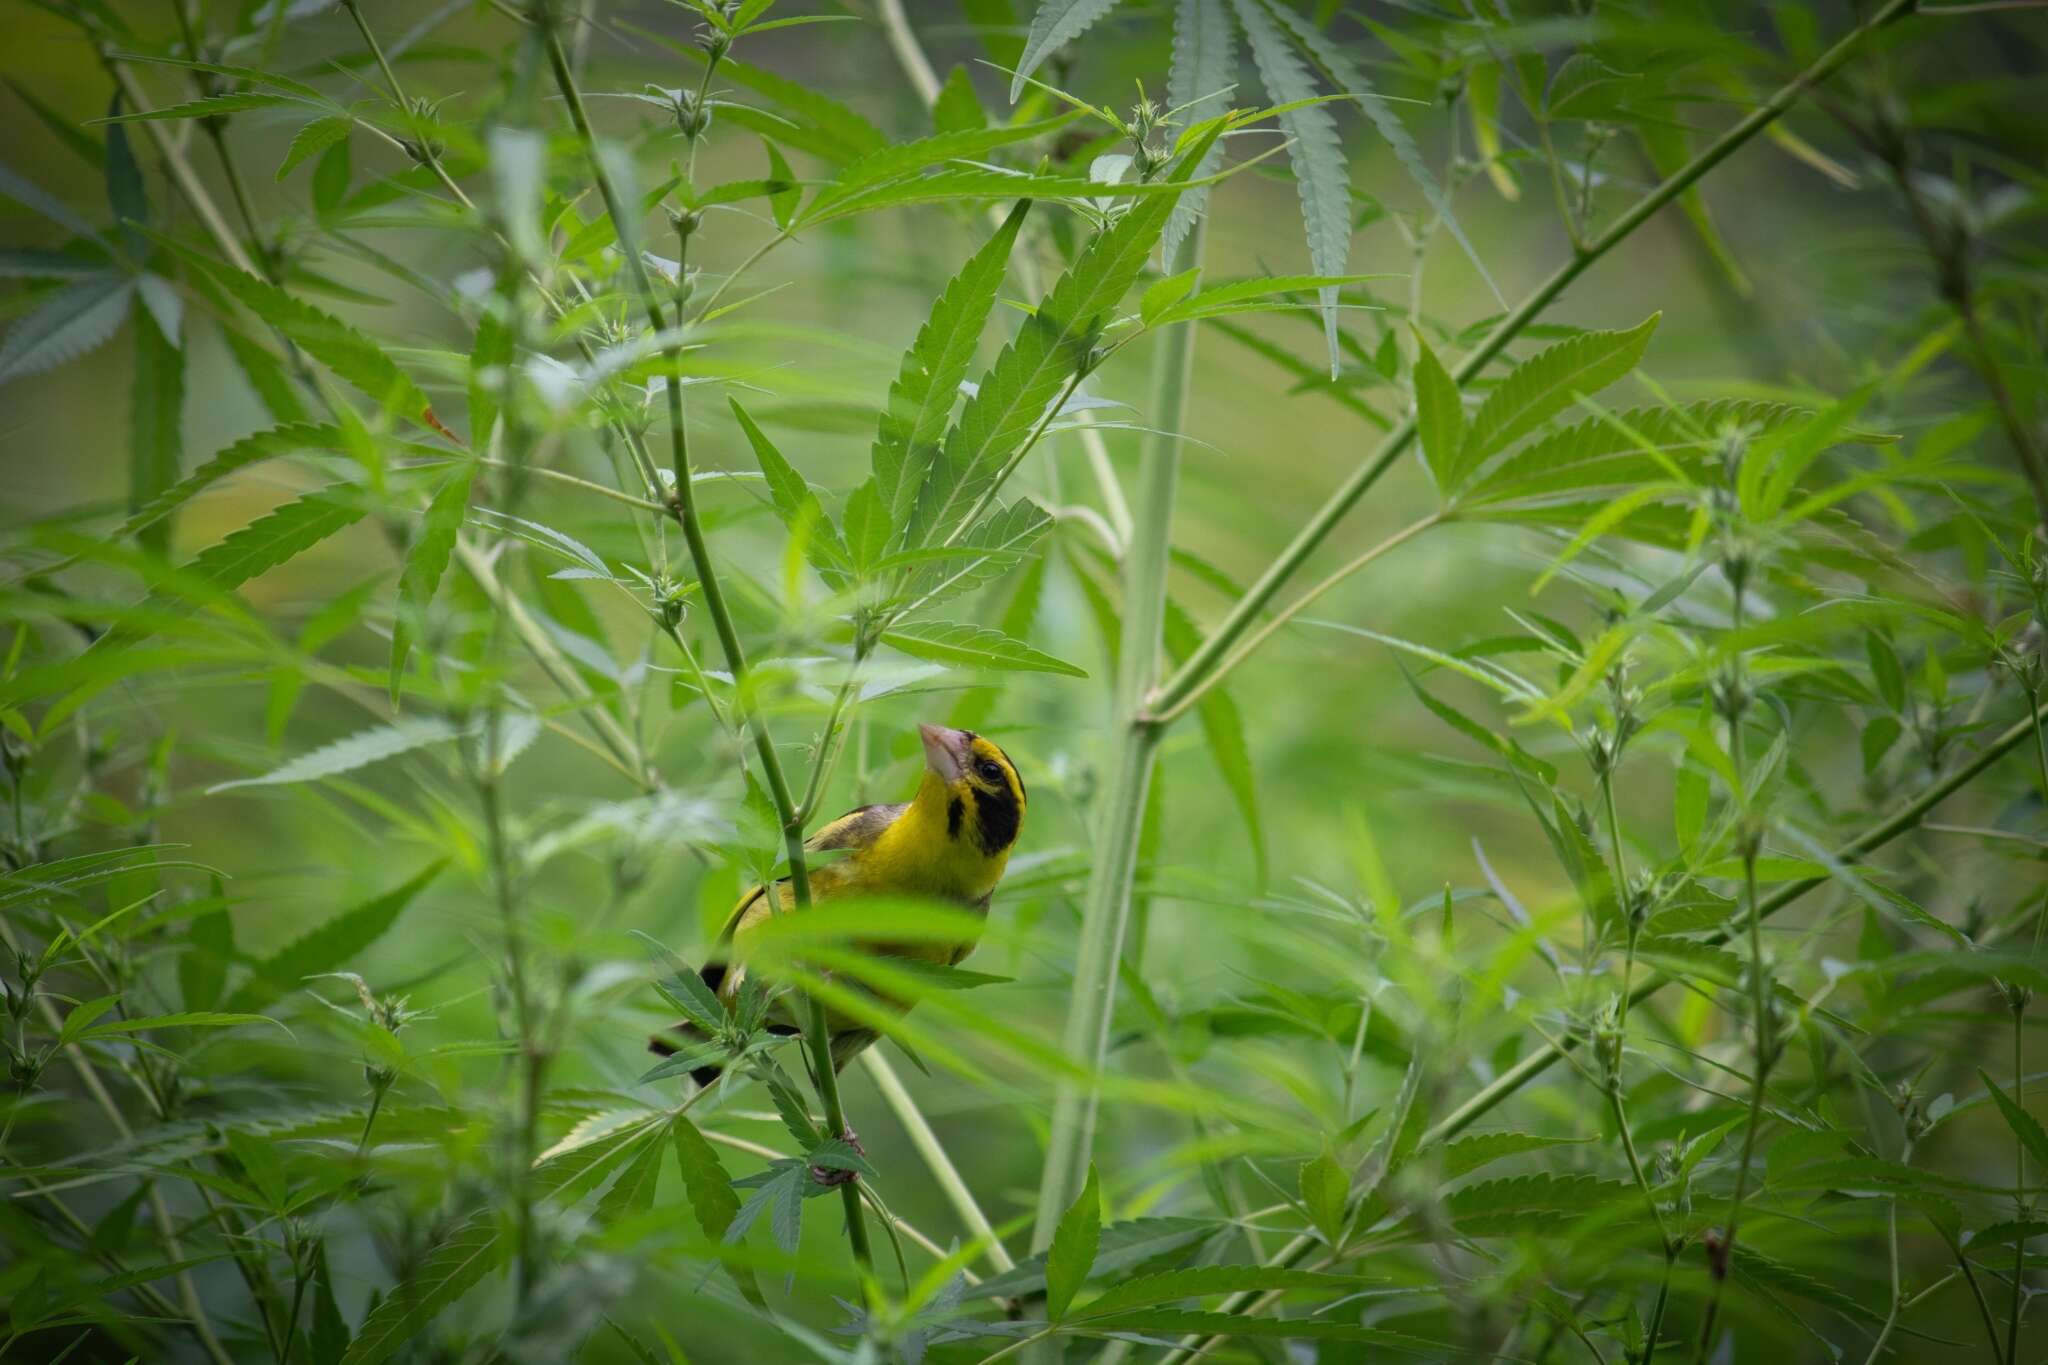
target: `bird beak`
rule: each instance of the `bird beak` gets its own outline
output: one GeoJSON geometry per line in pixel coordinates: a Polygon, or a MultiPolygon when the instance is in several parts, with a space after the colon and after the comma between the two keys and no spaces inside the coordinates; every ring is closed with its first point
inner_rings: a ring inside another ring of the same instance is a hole
{"type": "Polygon", "coordinates": [[[949,785],[960,780],[966,769],[969,757],[971,738],[967,732],[923,723],[919,729],[929,769],[949,785]]]}

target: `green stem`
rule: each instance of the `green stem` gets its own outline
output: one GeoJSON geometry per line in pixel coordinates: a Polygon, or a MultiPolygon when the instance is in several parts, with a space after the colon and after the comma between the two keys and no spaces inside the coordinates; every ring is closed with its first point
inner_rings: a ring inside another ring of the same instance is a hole
{"type": "MultiPolygon", "coordinates": [[[[670,510],[681,529],[694,566],[706,609],[713,622],[739,697],[744,699],[747,661],[704,537],[694,495],[680,381],[680,346],[672,345],[664,352],[673,368],[666,386],[675,481],[670,510]]],[[[543,39],[555,82],[565,101],[652,328],[657,335],[664,330],[664,315],[635,240],[634,224],[598,154],[595,136],[552,16],[543,11],[543,39]]],[[[768,727],[757,711],[742,710],[782,829],[795,911],[808,908],[811,896],[802,825],[768,727]]],[[[809,996],[803,1024],[817,1093],[832,1135],[845,1135],[848,1131],[837,1082],[824,1006],[815,996],[809,996]]],[[[873,1278],[872,1257],[857,1180],[840,1185],[849,1245],[865,1276],[873,1278]]]]}
{"type": "MultiPolygon", "coordinates": [[[[2016,1237],[2009,1316],[2004,1359],[2016,1362],[2019,1329],[2024,1303],[2025,1238],[2016,1237]]],[[[2020,1001],[2024,998],[2016,995],[2011,1010],[2013,1025],[2013,1099],[2016,1106],[2024,1107],[2025,1072],[2023,1063],[2024,1047],[2024,1006],[2020,1001]]],[[[2031,1216],[2031,1202],[2026,1193],[2026,1147],[2016,1138],[2016,1218],[2023,1221],[2031,1216]]]]}
{"type": "MultiPolygon", "coordinates": [[[[1510,313],[1460,365],[1455,376],[1461,385],[1468,382],[1555,301],[1578,277],[1721,162],[1783,115],[1807,89],[1834,73],[1874,31],[1910,10],[1916,0],[1887,0],[1865,21],[1846,35],[1815,62],[1635,204],[1594,241],[1580,249],[1510,313]]],[[[1187,692],[1200,684],[1280,590],[1410,444],[1418,432],[1412,415],[1388,433],[1373,456],[1337,489],[1199,647],[1160,689],[1152,707],[1156,711],[1171,710],[1187,692]]]]}
{"type": "Polygon", "coordinates": [[[899,1119],[940,1188],[971,1235],[981,1244],[983,1254],[996,1272],[1010,1271],[1015,1265],[990,1222],[897,1073],[879,1048],[868,1048],[860,1058],[873,1077],[882,1096],[899,1119]]]}
{"type": "MultiPolygon", "coordinates": [[[[1876,1365],[1882,1354],[1906,1304],[1901,1285],[1897,1198],[1890,1200],[1888,1227],[1890,1305],[1887,1316],[1870,1352],[1866,1358],[1866,1365],[1876,1365]]],[[[1901,1165],[1910,1164],[1914,1145],[1909,1139],[1902,1153],[1901,1165]]]]}
{"type": "MultiPolygon", "coordinates": [[[[1742,717],[1747,705],[1747,682],[1744,653],[1738,643],[1731,659],[1732,676],[1727,712],[1728,744],[1734,779],[1733,798],[1738,808],[1738,835],[1743,866],[1743,916],[1748,944],[1752,1024],[1755,1037],[1754,1071],[1733,1197],[1725,1225],[1720,1259],[1713,1267],[1713,1285],[1696,1344],[1696,1359],[1705,1360],[1736,1248],[1737,1231],[1749,1184],[1754,1148],[1761,1123],[1768,1075],[1774,1057],[1767,980],[1761,946],[1756,864],[1762,838],[1747,783],[1742,717]]],[[[1745,591],[1742,579],[1735,579],[1730,638],[1740,641],[1744,619],[1745,591]]]]}
{"type": "MultiPolygon", "coordinates": [[[[1118,749],[1096,821],[1101,832],[1083,906],[1080,942],[1063,1038],[1063,1052],[1092,1074],[1100,1070],[1106,1050],[1153,758],[1162,728],[1147,715],[1144,700],[1161,667],[1172,517],[1196,329],[1182,326],[1163,333],[1155,357],[1149,413],[1157,428],[1145,440],[1135,490],[1136,519],[1123,561],[1121,644],[1114,702],[1118,749]]],[[[1064,1078],[1058,1085],[1031,1244],[1033,1252],[1047,1249],[1059,1220],[1080,1189],[1091,1157],[1096,1098],[1092,1086],[1064,1078]]],[[[1188,270],[1200,259],[1205,227],[1200,219],[1165,268],[1169,276],[1188,270]]]]}

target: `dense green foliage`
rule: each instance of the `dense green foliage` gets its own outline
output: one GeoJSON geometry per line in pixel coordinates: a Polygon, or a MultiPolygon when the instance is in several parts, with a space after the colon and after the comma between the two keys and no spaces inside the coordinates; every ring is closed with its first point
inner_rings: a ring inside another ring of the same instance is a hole
{"type": "Polygon", "coordinates": [[[2048,481],[2048,129],[2037,116],[2048,34],[2020,5],[1708,6],[1636,0],[1374,6],[1293,0],[384,4],[18,0],[9,14],[0,573],[0,1045],[0,1361],[759,1361],[2030,1360],[2040,1357],[2047,1150],[2035,990],[2048,987],[2048,481]],[[1032,796],[1022,844],[984,929],[956,906],[835,901],[764,930],[743,991],[723,1001],[695,976],[741,888],[783,875],[808,899],[806,828],[915,783],[919,720],[986,730],[1016,758],[1032,796]],[[836,1077],[823,1056],[828,1005],[888,1037],[836,1077]],[[861,947],[982,935],[962,967],[914,967],[861,947]],[[656,1061],[646,1037],[682,1017],[696,1040],[656,1061]]]}

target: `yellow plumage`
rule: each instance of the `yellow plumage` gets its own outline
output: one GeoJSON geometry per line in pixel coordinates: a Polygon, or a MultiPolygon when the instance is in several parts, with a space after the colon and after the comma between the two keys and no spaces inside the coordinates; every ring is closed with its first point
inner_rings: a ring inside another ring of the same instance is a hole
{"type": "MultiPolygon", "coordinates": [[[[810,890],[813,903],[854,896],[902,895],[952,901],[984,914],[1020,831],[1026,802],[1024,784],[1007,755],[991,741],[972,732],[920,726],[927,763],[917,792],[908,803],[862,807],[828,823],[805,841],[810,851],[844,851],[844,856],[810,870],[810,890]]],[[[735,906],[720,935],[721,949],[730,961],[706,967],[704,978],[729,1003],[744,979],[748,940],[771,916],[794,909],[794,890],[787,880],[751,889],[735,906]]],[[[974,943],[877,943],[862,945],[869,952],[953,965],[972,951],[974,943]]],[[[850,1019],[832,1013],[828,1017],[835,1066],[841,1066],[876,1036],[850,1019]]],[[[694,1073],[701,1084],[717,1075],[715,1066],[694,1073]]],[[[654,1051],[673,1052],[673,1044],[657,1038],[654,1051]]]]}

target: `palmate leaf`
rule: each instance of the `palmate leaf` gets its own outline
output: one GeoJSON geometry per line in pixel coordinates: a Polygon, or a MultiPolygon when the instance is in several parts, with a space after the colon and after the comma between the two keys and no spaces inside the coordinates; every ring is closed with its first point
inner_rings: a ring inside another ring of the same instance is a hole
{"type": "MultiPolygon", "coordinates": [[[[1172,57],[1168,83],[1167,105],[1181,126],[1191,126],[1226,113],[1235,78],[1236,54],[1226,0],[1178,0],[1175,12],[1172,57]]],[[[1181,249],[1206,205],[1210,187],[1199,185],[1189,190],[1176,205],[1162,234],[1161,254],[1168,270],[1185,263],[1179,260],[1181,249]]],[[[1200,179],[1214,171],[1221,156],[1220,145],[1212,148],[1196,165],[1191,178],[1200,179]]]]}
{"type": "Polygon", "coordinates": [[[820,189],[796,220],[799,227],[837,216],[833,209],[880,185],[893,182],[932,166],[954,161],[974,161],[1001,147],[1056,134],[1082,116],[1078,110],[1038,121],[956,131],[890,145],[850,163],[838,176],[820,189]]]}
{"type": "Polygon", "coordinates": [[[1056,402],[1063,387],[1087,367],[1100,332],[1156,245],[1183,182],[1221,135],[1222,123],[1214,123],[1195,136],[1157,193],[1138,198],[1113,224],[1091,240],[983,376],[948,437],[918,505],[906,545],[915,548],[943,536],[962,505],[969,505],[992,485],[1056,402]]]}
{"type": "Polygon", "coordinates": [[[1765,433],[1810,416],[1812,410],[1793,404],[1760,400],[1720,399],[1662,408],[1635,408],[1595,417],[1539,436],[1485,471],[1460,494],[1461,504],[1481,504],[1630,484],[1668,472],[1655,455],[1663,454],[1682,469],[1696,467],[1701,456],[1711,451],[1725,428],[1765,433]]]}
{"type": "Polygon", "coordinates": [[[894,525],[904,523],[940,447],[948,421],[1006,269],[1008,257],[1031,203],[1024,199],[946,286],[902,361],[882,415],[871,455],[875,484],[894,525]]]}
{"type": "MultiPolygon", "coordinates": [[[[1313,102],[1318,95],[1315,80],[1263,0],[1230,0],[1248,42],[1254,64],[1271,99],[1283,109],[1277,118],[1289,141],[1289,155],[1295,173],[1312,267],[1320,275],[1341,275],[1349,258],[1351,213],[1349,171],[1334,116],[1326,106],[1313,102]]],[[[1332,377],[1339,371],[1340,355],[1336,334],[1337,288],[1327,286],[1319,290],[1332,377]]]]}
{"type": "Polygon", "coordinates": [[[1571,406],[1580,396],[1595,393],[1620,379],[1636,366],[1662,315],[1654,313],[1641,324],[1625,331],[1589,331],[1544,349],[1516,367],[1495,386],[1473,416],[1448,485],[1453,489],[1487,458],[1571,406]]]}
{"type": "Polygon", "coordinates": [[[910,600],[902,615],[914,615],[980,587],[1005,572],[1046,534],[1053,524],[1053,518],[1027,498],[997,508],[959,538],[945,562],[932,566],[913,578],[904,596],[910,600]]]}
{"type": "Polygon", "coordinates": [[[463,732],[445,720],[430,718],[402,718],[388,725],[368,728],[302,755],[261,776],[218,783],[208,789],[208,795],[239,788],[300,783],[342,774],[425,746],[455,739],[463,732]]]}
{"type": "Polygon", "coordinates": [[[234,299],[386,411],[395,412],[445,435],[450,435],[415,382],[389,356],[384,347],[358,329],[254,275],[235,269],[160,237],[158,242],[171,248],[230,294],[234,299]]]}
{"type": "Polygon", "coordinates": [[[307,978],[344,967],[384,935],[414,898],[439,874],[446,862],[435,861],[400,886],[338,914],[253,965],[252,976],[230,995],[224,1009],[247,1012],[263,1009],[287,993],[302,986],[307,978]]]}
{"type": "Polygon", "coordinates": [[[14,325],[0,344],[0,384],[51,370],[98,347],[113,335],[127,315],[135,290],[135,280],[124,274],[103,273],[64,287],[14,325]]]}
{"type": "Polygon", "coordinates": [[[899,625],[884,632],[882,640],[905,654],[957,667],[1012,671],[1038,671],[1078,677],[1087,676],[1084,670],[993,629],[963,623],[925,622],[899,625]]]}
{"type": "Polygon", "coordinates": [[[1337,89],[1352,97],[1404,170],[1416,184],[1434,214],[1438,216],[1502,307],[1507,306],[1483,261],[1458,222],[1449,199],[1435,179],[1412,136],[1386,100],[1375,95],[1375,88],[1362,69],[1320,30],[1284,4],[1261,0],[1291,33],[1310,59],[1322,70],[1337,89]]]}

